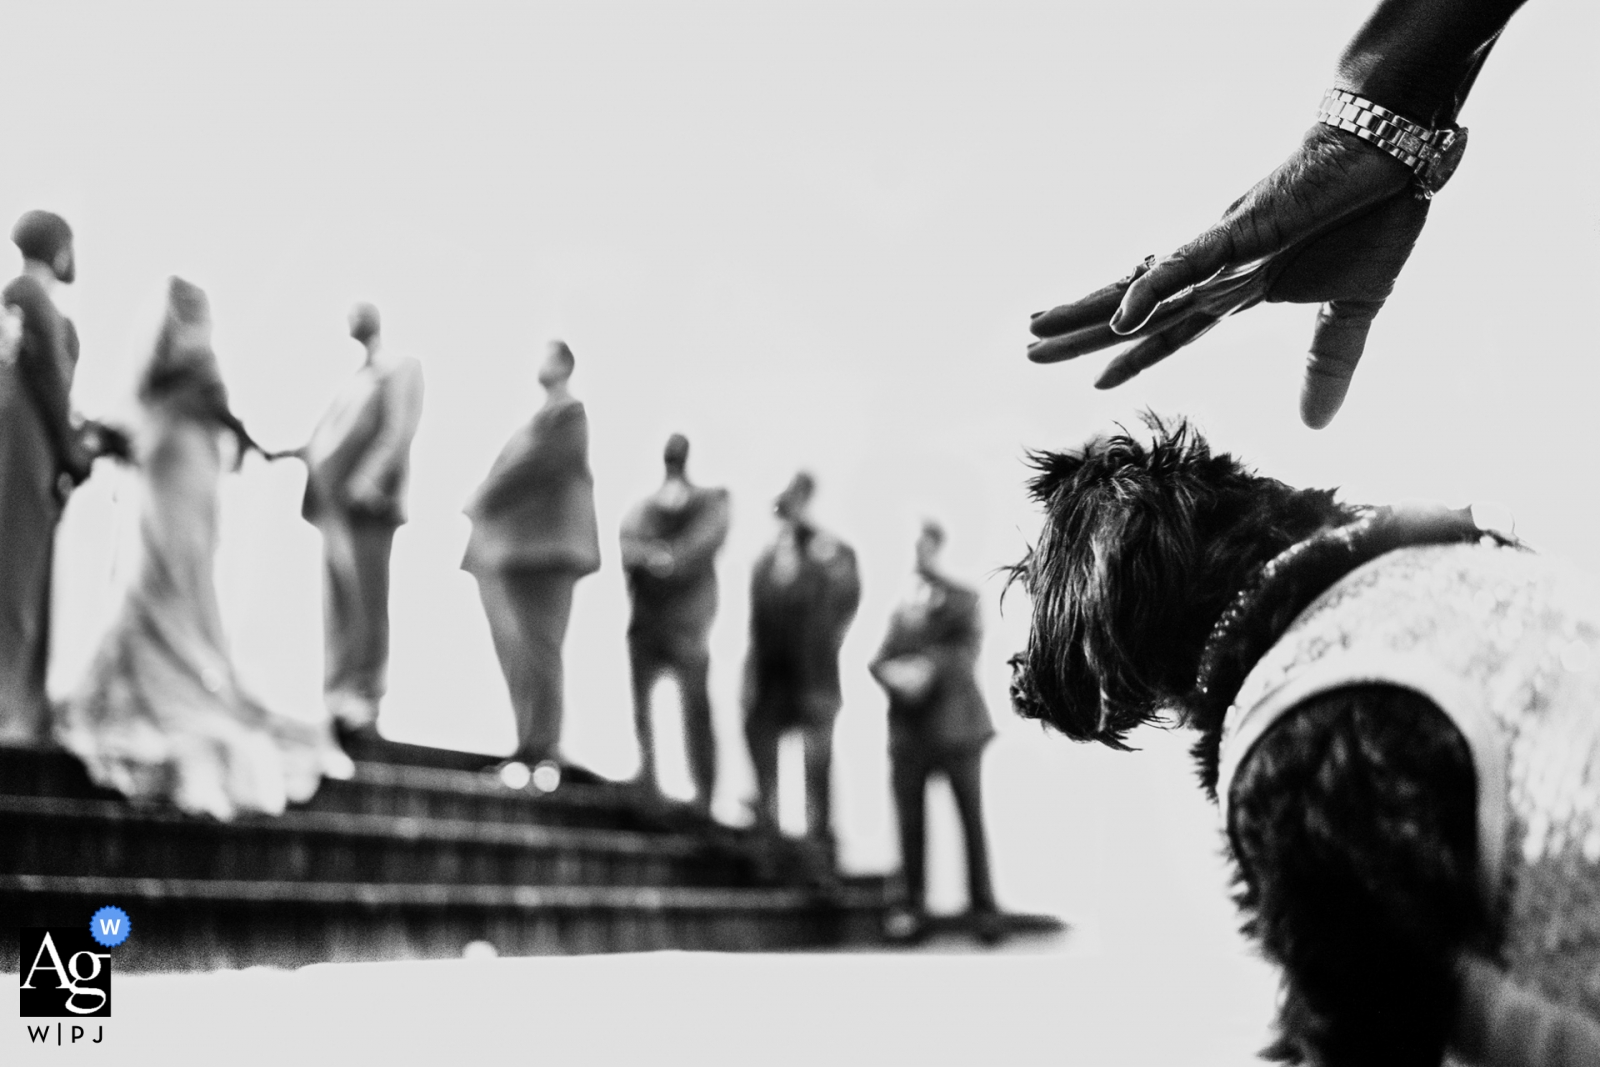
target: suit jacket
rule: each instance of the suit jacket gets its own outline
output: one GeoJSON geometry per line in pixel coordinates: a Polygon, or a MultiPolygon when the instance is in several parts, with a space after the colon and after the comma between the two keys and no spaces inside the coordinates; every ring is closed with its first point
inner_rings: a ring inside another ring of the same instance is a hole
{"type": "Polygon", "coordinates": [[[0,295],[0,301],[21,313],[23,330],[13,362],[0,366],[0,506],[13,506],[22,494],[50,502],[46,511],[55,512],[57,476],[63,472],[85,473],[87,460],[70,417],[69,396],[79,352],[78,338],[72,321],[62,316],[38,281],[25,275],[12,280],[0,295]]]}
{"type": "Polygon", "coordinates": [[[854,550],[827,533],[806,526],[786,532],[757,559],[752,578],[750,646],[746,661],[744,701],[747,717],[766,717],[779,727],[829,724],[842,704],[837,657],[860,600],[860,583],[854,550]]]}
{"type": "Polygon", "coordinates": [[[467,572],[480,573],[519,569],[563,570],[582,575],[598,570],[600,562],[592,476],[588,464],[588,424],[583,404],[571,398],[544,407],[508,442],[465,511],[474,524],[462,565],[467,572]]]}
{"type": "Polygon", "coordinates": [[[313,525],[325,519],[346,515],[399,524],[406,522],[405,496],[410,450],[422,409],[423,382],[420,364],[413,358],[403,357],[362,368],[332,404],[313,433],[306,457],[308,475],[302,513],[313,525]],[[352,488],[365,483],[375,485],[380,497],[378,504],[362,506],[352,502],[352,488]]]}
{"type": "Polygon", "coordinates": [[[75,332],[34,278],[22,276],[5,288],[2,302],[16,309],[22,317],[22,335],[11,359],[0,358],[0,734],[31,739],[41,735],[46,719],[45,669],[49,643],[53,541],[62,506],[57,480],[62,472],[83,473],[84,453],[77,443],[67,401],[78,352],[75,332]]]}
{"type": "Polygon", "coordinates": [[[977,594],[940,576],[927,577],[926,599],[913,600],[895,609],[885,640],[869,667],[889,695],[890,749],[938,750],[981,745],[995,734],[974,673],[981,637],[977,594]],[[926,690],[914,696],[900,692],[886,684],[880,670],[885,663],[906,656],[922,657],[933,666],[932,679],[926,690]]]}
{"type": "Polygon", "coordinates": [[[718,590],[714,559],[726,540],[730,522],[730,504],[728,490],[690,487],[682,507],[668,508],[654,495],[633,508],[622,522],[621,539],[623,562],[633,608],[628,633],[636,641],[703,646],[716,611],[718,590]],[[674,562],[670,573],[660,577],[645,567],[646,554],[652,551],[665,551],[674,562]]]}

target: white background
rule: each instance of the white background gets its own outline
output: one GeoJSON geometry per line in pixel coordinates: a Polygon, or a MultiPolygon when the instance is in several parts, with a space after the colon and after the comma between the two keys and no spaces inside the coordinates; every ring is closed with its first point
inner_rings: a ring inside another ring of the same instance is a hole
{"type": "MultiPolygon", "coordinates": [[[[723,609],[713,634],[713,697],[724,771],[716,811],[738,822],[751,786],[736,707],[750,562],[770,534],[769,501],[800,466],[819,478],[818,518],[858,548],[866,590],[843,658],[846,698],[836,742],[836,806],[847,866],[880,871],[895,864],[881,697],[864,670],[908,571],[919,518],[945,522],[951,571],[984,585],[987,632],[981,679],[1001,731],[985,766],[993,851],[1002,902],[1061,915],[1075,926],[1054,960],[942,958],[883,991],[883,1017],[956,1033],[1001,1026],[1027,1057],[1075,1063],[1242,1062],[1263,1039],[1272,981],[1235,935],[1210,812],[1191,783],[1180,737],[1151,734],[1138,755],[1075,747],[1009,715],[1004,661],[1026,636],[1021,597],[1001,616],[995,568],[1018,559],[1038,522],[1022,491],[1025,449],[1069,446],[1144,407],[1194,416],[1215,442],[1292,484],[1340,486],[1348,500],[1501,501],[1535,545],[1595,567],[1593,299],[1599,217],[1592,115],[1597,10],[1579,0],[1537,0],[1514,20],[1462,114],[1473,143],[1378,324],[1343,414],[1322,433],[1301,427],[1295,406],[1311,308],[1262,306],[1117,392],[1089,388],[1104,359],[1043,368],[1025,362],[1027,313],[1083,294],[1196,233],[1294,145],[1366,3],[1128,2],[1117,4],[528,4],[16,5],[3,16],[6,165],[0,172],[0,218],[43,206],[65,214],[78,234],[79,409],[96,416],[125,412],[140,342],[165,276],[178,272],[208,290],[233,406],[268,448],[299,445],[361,355],[343,325],[354,299],[381,306],[388,343],[422,359],[428,384],[409,507],[394,553],[394,656],[381,729],[396,739],[505,752],[513,741],[509,709],[472,580],[457,568],[468,530],[460,509],[504,441],[539,402],[534,372],[546,338],[566,338],[579,360],[572,389],[588,405],[604,568],[578,586],[567,648],[567,753],[614,777],[635,770],[624,643],[627,603],[614,540],[621,513],[658,482],[660,444],[675,430],[692,439],[691,475],[734,492],[735,526],[722,561],[723,609]],[[912,990],[947,986],[987,983],[983,1011],[917,1013],[912,990]],[[1075,993],[1016,1013],[1047,972],[1075,993]],[[1162,1038],[1119,1030],[1130,1002],[1162,1038]]],[[[254,690],[287,714],[320,713],[319,540],[298,515],[301,469],[252,461],[226,484],[219,578],[235,656],[254,690]]],[[[129,479],[103,464],[70,504],[59,541],[54,689],[75,684],[116,604],[132,538],[129,479]]],[[[961,905],[959,842],[943,791],[936,799],[934,903],[961,905]]],[[[872,985],[865,957],[836,957],[839,989],[872,985]]],[[[638,989],[657,988],[661,963],[611,961],[638,989]]],[[[506,974],[578,973],[574,961],[499,962],[506,974]]],[[[788,1000],[810,983],[769,961],[771,979],[788,1000]]],[[[728,979],[705,1011],[735,1007],[740,983],[728,979]]],[[[707,1039],[737,1060],[739,1023],[707,1039]]],[[[855,1000],[830,1010],[871,1025],[855,1000]]]]}

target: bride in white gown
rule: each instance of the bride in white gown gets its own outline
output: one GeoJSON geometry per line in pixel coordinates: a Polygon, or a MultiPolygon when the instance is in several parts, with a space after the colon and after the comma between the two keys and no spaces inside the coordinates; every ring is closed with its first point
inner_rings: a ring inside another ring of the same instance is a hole
{"type": "Polygon", "coordinates": [[[315,725],[273,714],[241,688],[226,649],[212,571],[218,536],[218,494],[225,436],[238,459],[256,446],[232,412],[211,345],[209,309],[203,291],[175,277],[169,283],[163,323],[139,385],[140,424],[135,431],[142,490],[137,571],[117,618],[103,641],[81,688],[56,712],[55,737],[85,763],[94,781],[136,799],[167,800],[183,810],[228,819],[238,812],[282,813],[287,803],[309,799],[323,777],[350,777],[354,767],[337,745],[327,722],[315,725]]]}

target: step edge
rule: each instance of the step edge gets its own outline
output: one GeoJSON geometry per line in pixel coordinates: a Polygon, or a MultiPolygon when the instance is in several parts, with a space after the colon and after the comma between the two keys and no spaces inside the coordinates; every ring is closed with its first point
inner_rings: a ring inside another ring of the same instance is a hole
{"type": "Polygon", "coordinates": [[[141,900],[233,902],[237,903],[351,905],[369,907],[484,907],[529,910],[740,911],[773,912],[817,909],[843,911],[876,910],[886,906],[880,897],[858,891],[827,895],[804,889],[756,887],[464,886],[441,884],[335,883],[0,874],[0,893],[111,898],[127,903],[141,900]]]}
{"type": "Polygon", "coordinates": [[[733,853],[729,845],[689,836],[686,831],[664,831],[658,834],[600,828],[546,826],[404,815],[290,810],[281,815],[249,815],[227,822],[165,808],[147,807],[111,800],[0,795],[0,817],[21,816],[61,819],[79,819],[122,824],[203,825],[219,829],[249,831],[273,828],[285,832],[409,841],[557,848],[568,846],[603,852],[649,856],[695,857],[718,851],[733,853]]]}

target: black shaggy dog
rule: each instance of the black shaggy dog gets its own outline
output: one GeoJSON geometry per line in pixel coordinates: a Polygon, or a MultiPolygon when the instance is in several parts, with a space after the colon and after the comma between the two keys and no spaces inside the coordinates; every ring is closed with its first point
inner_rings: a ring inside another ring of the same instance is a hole
{"type": "MultiPolygon", "coordinates": [[[[1495,918],[1479,892],[1475,769],[1467,742],[1438,706],[1410,689],[1360,684],[1306,698],[1264,736],[1233,781],[1230,842],[1246,929],[1285,972],[1276,1041],[1263,1055],[1296,1064],[1440,1065],[1448,1045],[1494,1062],[1557,1063],[1578,1055],[1585,1033],[1562,1035],[1531,1016],[1485,1039],[1484,1010],[1503,1020],[1517,1012],[1474,983],[1470,960],[1495,960],[1495,918]]],[[[1463,512],[1402,513],[1341,505],[1330,491],[1297,489],[1251,472],[1227,454],[1213,454],[1192,427],[1148,417],[1153,445],[1122,434],[1096,439],[1078,452],[1035,455],[1031,492],[1048,514],[1040,542],[1014,571],[1034,602],[1027,650],[1012,659],[1014,706],[1071,737],[1124,749],[1127,732],[1146,722],[1185,725],[1199,731],[1194,753],[1202,785],[1215,800],[1224,714],[1250,668],[1307,604],[1356,567],[1400,545],[1477,543],[1489,536],[1463,512]]]]}

